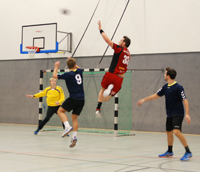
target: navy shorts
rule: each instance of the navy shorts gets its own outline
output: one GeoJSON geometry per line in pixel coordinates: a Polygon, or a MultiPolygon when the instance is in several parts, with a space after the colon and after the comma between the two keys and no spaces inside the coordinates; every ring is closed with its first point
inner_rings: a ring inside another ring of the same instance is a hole
{"type": "Polygon", "coordinates": [[[167,117],[166,124],[166,131],[171,131],[175,129],[179,129],[181,132],[182,127],[182,123],[184,118],[184,116],[176,115],[175,116],[169,117],[167,117]]]}
{"type": "Polygon", "coordinates": [[[72,109],[72,114],[78,115],[79,116],[84,106],[85,100],[80,100],[74,99],[69,97],[69,98],[66,99],[61,106],[61,107],[67,111],[68,112],[70,112],[72,109]]]}

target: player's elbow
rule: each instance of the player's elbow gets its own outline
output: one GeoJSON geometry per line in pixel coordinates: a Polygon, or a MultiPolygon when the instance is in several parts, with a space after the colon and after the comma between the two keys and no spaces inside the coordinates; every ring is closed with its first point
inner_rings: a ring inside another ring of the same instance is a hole
{"type": "Polygon", "coordinates": [[[57,75],[54,74],[53,77],[54,79],[58,79],[57,75]]]}
{"type": "Polygon", "coordinates": [[[157,99],[161,97],[157,94],[155,94],[155,99],[157,99]]]}

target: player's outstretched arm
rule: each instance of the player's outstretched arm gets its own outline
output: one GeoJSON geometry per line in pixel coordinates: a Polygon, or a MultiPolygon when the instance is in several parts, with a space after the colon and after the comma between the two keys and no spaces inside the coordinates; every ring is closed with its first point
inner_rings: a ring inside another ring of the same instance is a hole
{"type": "Polygon", "coordinates": [[[98,22],[99,28],[99,30],[103,38],[108,45],[112,47],[110,48],[113,48],[113,43],[110,39],[105,33],[102,29],[101,25],[101,21],[98,22]]]}
{"type": "Polygon", "coordinates": [[[155,93],[156,94],[153,94],[149,96],[139,100],[137,103],[138,106],[141,106],[144,102],[157,99],[160,97],[155,93]]]}
{"type": "Polygon", "coordinates": [[[26,97],[34,98],[33,97],[35,96],[33,95],[26,95],[26,97]]]}
{"type": "Polygon", "coordinates": [[[56,61],[58,62],[55,62],[53,74],[53,78],[58,79],[57,75],[59,66],[60,66],[60,61],[56,61]]]}

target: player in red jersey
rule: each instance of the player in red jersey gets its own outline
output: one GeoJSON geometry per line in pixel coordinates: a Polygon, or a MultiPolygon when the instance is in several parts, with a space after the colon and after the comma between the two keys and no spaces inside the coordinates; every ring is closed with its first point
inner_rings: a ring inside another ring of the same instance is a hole
{"type": "Polygon", "coordinates": [[[121,88],[122,82],[123,82],[124,74],[126,73],[129,60],[130,60],[130,53],[128,49],[127,49],[129,46],[131,42],[131,40],[126,36],[123,37],[120,41],[118,45],[112,42],[101,28],[101,23],[99,20],[98,24],[100,33],[105,41],[114,51],[113,57],[110,65],[109,70],[104,76],[101,83],[102,88],[101,89],[99,93],[98,102],[96,109],[96,117],[101,117],[100,111],[103,101],[107,101],[118,92],[121,88]]]}

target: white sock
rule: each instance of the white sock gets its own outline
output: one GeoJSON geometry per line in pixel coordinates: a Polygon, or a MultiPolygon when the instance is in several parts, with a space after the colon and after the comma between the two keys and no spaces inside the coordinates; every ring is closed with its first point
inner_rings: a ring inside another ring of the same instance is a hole
{"type": "Polygon", "coordinates": [[[77,131],[74,131],[72,137],[72,138],[77,137],[77,131]]]}
{"type": "Polygon", "coordinates": [[[70,125],[68,121],[65,121],[64,124],[65,125],[65,129],[70,127],[70,125]]]}

